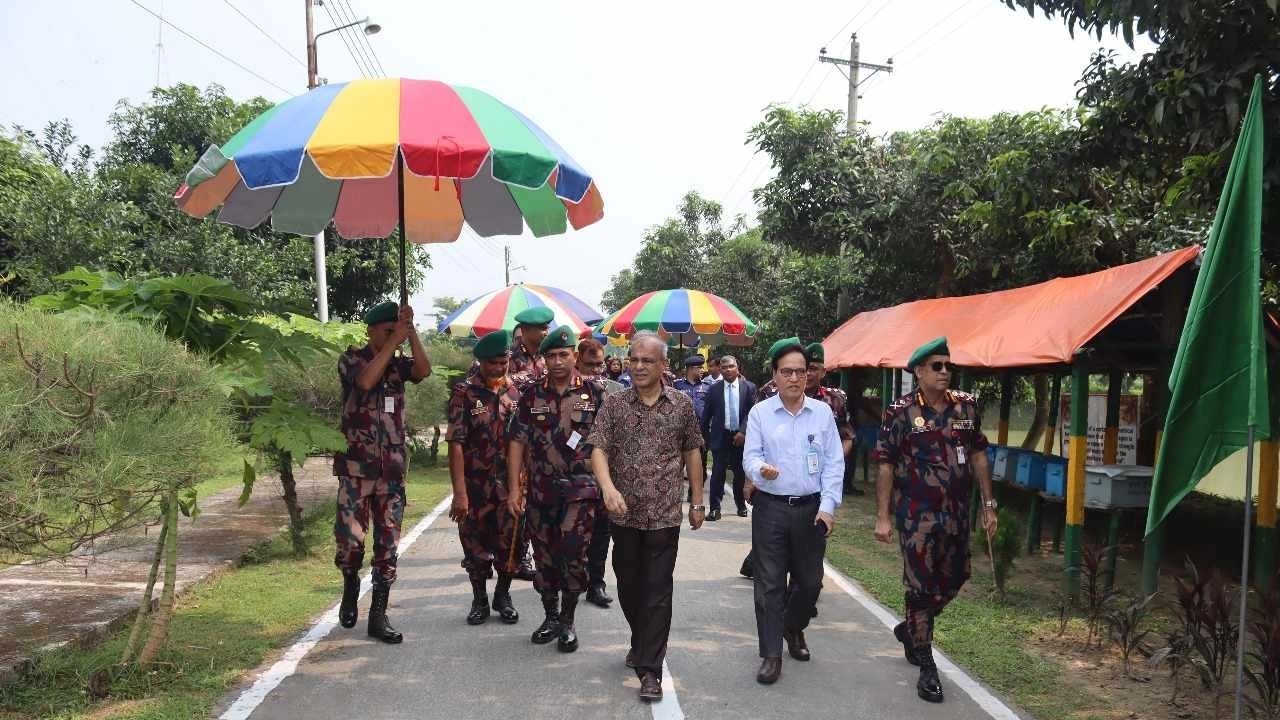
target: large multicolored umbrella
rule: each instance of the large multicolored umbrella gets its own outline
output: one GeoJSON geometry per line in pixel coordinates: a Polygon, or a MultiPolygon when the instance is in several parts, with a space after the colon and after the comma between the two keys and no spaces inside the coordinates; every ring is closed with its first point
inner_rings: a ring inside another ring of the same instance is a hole
{"type": "Polygon", "coordinates": [[[602,319],[601,313],[569,293],[558,288],[528,284],[518,284],[487,293],[471,301],[441,321],[437,331],[459,337],[480,337],[499,329],[515,330],[515,316],[526,309],[536,307],[549,307],[554,313],[552,329],[564,325],[571,327],[576,336],[602,319]]]}
{"type": "Polygon", "coordinates": [[[639,330],[650,330],[687,347],[697,346],[698,342],[713,345],[725,344],[742,347],[754,344],[758,326],[730,302],[716,295],[700,291],[678,288],[647,293],[631,301],[603,321],[595,330],[612,338],[630,335],[639,330]]]}
{"type": "MultiPolygon", "coordinates": [[[[521,234],[526,226],[536,237],[564,233],[569,225],[578,230],[603,218],[603,200],[591,176],[533,121],[482,91],[435,81],[391,78],[358,80],[322,86],[278,104],[253,120],[223,145],[209,147],[174,196],[182,211],[201,218],[220,207],[218,220],[250,229],[270,220],[275,230],[314,236],[332,222],[341,238],[386,238],[399,226],[403,238],[416,243],[454,242],[465,223],[480,236],[521,234]]],[[[404,247],[401,243],[401,281],[404,296],[404,247]]]]}

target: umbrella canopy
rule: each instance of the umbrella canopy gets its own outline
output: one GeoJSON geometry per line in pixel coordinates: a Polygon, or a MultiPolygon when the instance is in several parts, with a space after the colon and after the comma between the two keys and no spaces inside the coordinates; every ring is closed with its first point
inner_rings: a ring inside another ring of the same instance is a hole
{"type": "Polygon", "coordinates": [[[439,323],[437,331],[459,337],[480,337],[499,329],[515,330],[515,316],[527,308],[546,307],[553,311],[552,329],[565,325],[569,326],[577,336],[601,318],[600,313],[570,294],[560,289],[536,285],[520,284],[487,293],[466,304],[439,323]],[[584,319],[578,312],[586,313],[592,320],[584,319]]]}
{"type": "Polygon", "coordinates": [[[585,227],[603,218],[603,201],[592,177],[533,121],[482,91],[435,81],[389,78],[328,84],[275,105],[249,123],[222,146],[209,147],[174,196],[181,210],[194,217],[204,217],[219,207],[218,220],[251,229],[269,220],[276,231],[316,235],[332,222],[343,239],[387,237],[399,226],[403,238],[416,243],[453,242],[466,224],[480,236],[521,234],[526,227],[539,238],[585,227]]]}
{"type": "Polygon", "coordinates": [[[716,295],[700,291],[678,288],[647,293],[631,301],[615,313],[608,317],[597,327],[597,331],[614,338],[643,330],[653,331],[666,338],[688,347],[696,346],[700,342],[713,345],[724,344],[741,347],[753,344],[758,326],[730,302],[716,295]]]}

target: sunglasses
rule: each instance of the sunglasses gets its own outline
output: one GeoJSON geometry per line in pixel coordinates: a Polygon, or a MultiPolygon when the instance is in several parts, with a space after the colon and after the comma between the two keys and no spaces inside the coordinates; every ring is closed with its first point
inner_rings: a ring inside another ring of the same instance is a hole
{"type": "Polygon", "coordinates": [[[945,369],[949,373],[955,373],[958,371],[958,367],[954,364],[950,362],[936,361],[929,364],[930,369],[934,372],[941,372],[945,369]]]}

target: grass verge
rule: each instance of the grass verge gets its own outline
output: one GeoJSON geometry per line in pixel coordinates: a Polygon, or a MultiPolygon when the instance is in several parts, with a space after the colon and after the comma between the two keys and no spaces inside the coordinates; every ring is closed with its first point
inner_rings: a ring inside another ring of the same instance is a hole
{"type": "MultiPolygon", "coordinates": [[[[91,648],[65,648],[40,654],[21,680],[0,689],[0,720],[36,718],[78,719],[181,720],[206,716],[221,695],[246,672],[260,665],[267,657],[310,625],[314,617],[336,601],[340,591],[340,578],[332,564],[334,549],[332,534],[333,502],[309,511],[304,519],[311,555],[296,560],[286,533],[252,549],[235,569],[210,577],[179,599],[167,644],[154,667],[148,671],[123,670],[115,666],[128,634],[128,628],[91,648]],[[88,687],[95,674],[104,669],[111,675],[107,700],[93,701],[88,687]]],[[[403,521],[406,531],[450,492],[447,471],[432,469],[411,473],[407,487],[409,504],[403,521]]]]}

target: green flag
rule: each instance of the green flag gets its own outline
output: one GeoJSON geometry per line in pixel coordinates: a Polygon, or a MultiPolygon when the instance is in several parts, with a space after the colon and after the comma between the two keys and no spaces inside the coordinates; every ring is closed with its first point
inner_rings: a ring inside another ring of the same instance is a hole
{"type": "Polygon", "coordinates": [[[1223,459],[1246,446],[1249,426],[1254,425],[1257,439],[1270,436],[1265,355],[1260,300],[1260,262],[1263,156],[1262,79],[1257,76],[1198,274],[1170,378],[1170,402],[1155,471],[1146,532],[1151,533],[1186,494],[1223,459]]]}

